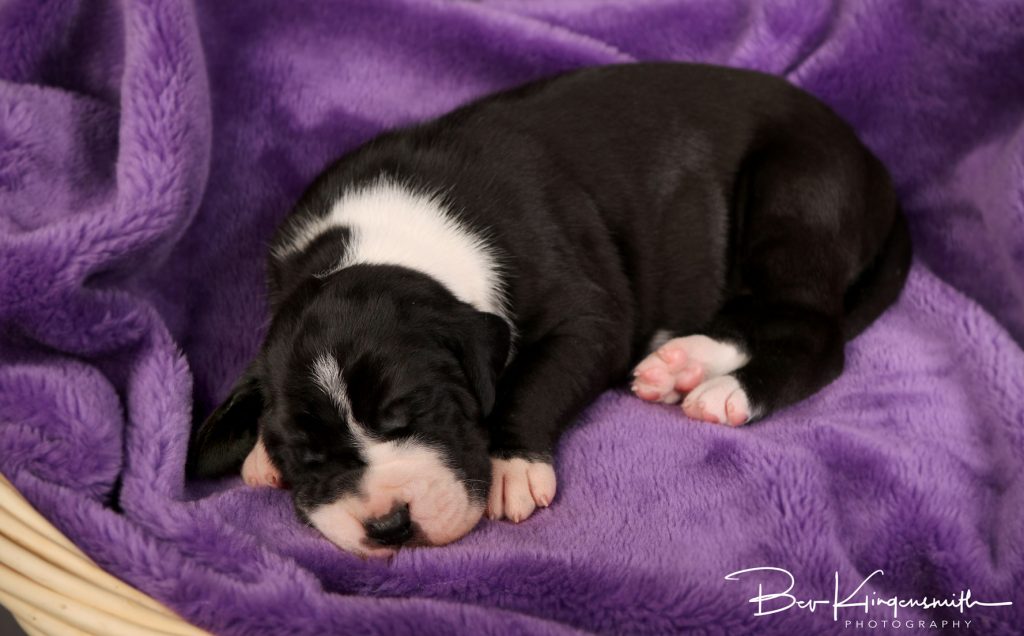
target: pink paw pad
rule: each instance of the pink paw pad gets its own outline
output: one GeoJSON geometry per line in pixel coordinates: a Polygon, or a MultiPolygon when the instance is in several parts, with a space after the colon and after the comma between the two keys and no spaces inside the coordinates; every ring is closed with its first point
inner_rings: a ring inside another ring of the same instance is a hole
{"type": "Polygon", "coordinates": [[[677,392],[684,393],[688,392],[700,384],[704,377],[704,371],[699,363],[693,362],[682,369],[675,375],[675,383],[674,387],[677,392]]]}
{"type": "Polygon", "coordinates": [[[678,401],[680,396],[676,388],[680,373],[690,376],[699,371],[692,363],[688,363],[688,358],[684,349],[670,346],[667,344],[650,355],[635,368],[632,389],[637,396],[644,400],[671,403],[678,401]]]}
{"type": "Polygon", "coordinates": [[[672,394],[676,382],[674,374],[665,367],[652,365],[645,369],[636,373],[633,390],[642,399],[653,401],[659,401],[672,394]]]}

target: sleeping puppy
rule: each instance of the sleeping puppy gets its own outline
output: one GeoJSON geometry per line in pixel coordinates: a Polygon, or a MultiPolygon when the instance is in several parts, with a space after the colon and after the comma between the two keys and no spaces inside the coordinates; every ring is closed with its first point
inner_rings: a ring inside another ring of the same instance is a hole
{"type": "Polygon", "coordinates": [[[886,169],[828,107],[780,79],[752,72],[700,65],[663,63],[591,68],[535,83],[472,103],[438,119],[377,137],[331,166],[309,188],[274,238],[269,263],[271,323],[260,351],[225,400],[191,436],[189,472],[208,477],[242,470],[248,484],[290,486],[298,514],[343,549],[363,555],[389,555],[403,545],[441,545],[467,534],[484,514],[519,522],[553,501],[557,489],[551,457],[562,432],[587,403],[633,374],[632,389],[644,401],[681,404],[688,418],[730,426],[752,422],[818,391],[842,372],[843,346],[897,298],[908,269],[911,243],[886,169]]]}

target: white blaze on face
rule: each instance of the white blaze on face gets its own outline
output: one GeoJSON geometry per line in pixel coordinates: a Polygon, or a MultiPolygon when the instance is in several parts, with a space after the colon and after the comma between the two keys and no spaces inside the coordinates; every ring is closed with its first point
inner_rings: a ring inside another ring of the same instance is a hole
{"type": "Polygon", "coordinates": [[[307,512],[309,519],[318,530],[339,547],[354,553],[372,556],[384,556],[393,553],[394,549],[367,545],[364,522],[387,515],[397,504],[408,504],[411,521],[418,526],[423,540],[435,546],[449,543],[467,534],[483,516],[484,504],[471,501],[465,486],[436,450],[414,439],[383,442],[375,440],[353,417],[338,363],[331,355],[320,355],[313,364],[313,377],[318,386],[327,393],[348,422],[358,445],[363,461],[367,464],[357,491],[307,512]]]}

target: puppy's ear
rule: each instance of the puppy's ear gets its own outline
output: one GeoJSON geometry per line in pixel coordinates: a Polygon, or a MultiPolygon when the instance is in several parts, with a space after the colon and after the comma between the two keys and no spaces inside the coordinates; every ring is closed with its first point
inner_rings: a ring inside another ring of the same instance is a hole
{"type": "Polygon", "coordinates": [[[263,386],[254,361],[238,381],[224,402],[213,411],[192,433],[188,450],[187,473],[191,476],[207,478],[239,473],[243,462],[255,445],[258,435],[258,422],[264,408],[263,386]]]}
{"type": "Polygon", "coordinates": [[[493,408],[497,381],[504,368],[511,345],[511,331],[507,322],[494,314],[473,310],[472,315],[465,323],[465,332],[461,334],[462,366],[478,398],[484,416],[488,415],[493,408]]]}

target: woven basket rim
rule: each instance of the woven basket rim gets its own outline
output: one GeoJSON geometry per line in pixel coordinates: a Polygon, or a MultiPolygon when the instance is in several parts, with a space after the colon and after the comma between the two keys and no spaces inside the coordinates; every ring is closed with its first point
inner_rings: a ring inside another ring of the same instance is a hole
{"type": "Polygon", "coordinates": [[[201,636],[209,633],[188,623],[157,601],[101,569],[37,511],[30,504],[4,475],[0,474],[0,600],[30,636],[43,634],[57,636],[128,634],[163,636],[201,636]]]}

